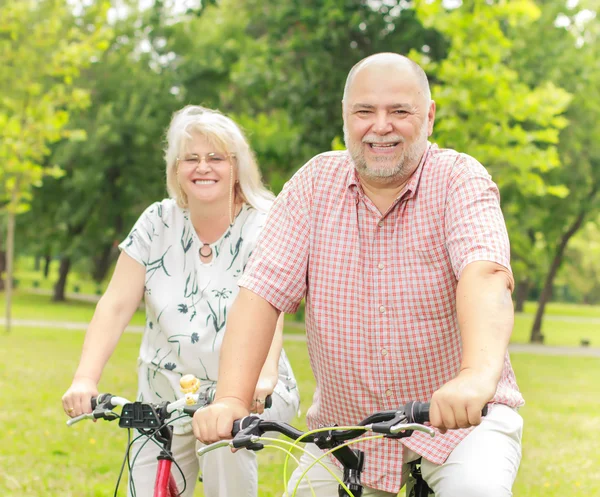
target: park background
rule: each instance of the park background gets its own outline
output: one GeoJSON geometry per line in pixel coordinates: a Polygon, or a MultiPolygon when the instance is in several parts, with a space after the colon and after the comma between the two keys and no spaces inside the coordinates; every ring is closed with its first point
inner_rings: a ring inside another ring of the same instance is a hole
{"type": "MultiPolygon", "coordinates": [[[[60,400],[75,370],[86,324],[109,278],[122,240],[145,207],[164,196],[163,134],[173,112],[187,104],[200,104],[226,112],[244,128],[257,155],[266,182],[275,193],[311,156],[343,145],[340,97],[347,72],[358,60],[375,52],[392,51],[412,56],[427,71],[438,110],[432,142],[473,155],[487,168],[499,186],[512,247],[512,265],[517,285],[514,296],[517,313],[510,355],[527,404],[521,411],[525,422],[522,465],[513,494],[518,497],[600,495],[600,396],[596,387],[600,376],[600,61],[599,0],[467,0],[437,1],[375,0],[111,0],[4,0],[0,2],[0,307],[0,494],[8,496],[112,496],[126,441],[125,433],[109,423],[87,423],[67,430],[60,400]]],[[[106,369],[100,388],[132,398],[136,392],[135,361],[145,317],[140,309],[106,369]]],[[[310,404],[314,382],[308,364],[301,312],[287,318],[285,346],[300,382],[303,414],[310,404]]],[[[261,452],[261,497],[282,495],[282,456],[265,451],[261,452]]]]}

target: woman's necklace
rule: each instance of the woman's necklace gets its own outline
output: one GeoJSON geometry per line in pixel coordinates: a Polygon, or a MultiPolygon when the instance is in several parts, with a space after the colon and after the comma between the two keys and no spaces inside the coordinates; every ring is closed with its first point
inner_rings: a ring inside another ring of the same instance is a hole
{"type": "MultiPolygon", "coordinates": [[[[203,258],[208,259],[212,257],[213,253],[213,249],[209,243],[203,243],[199,251],[199,255],[203,258]]],[[[239,212],[237,205],[234,210],[235,217],[242,209],[244,205],[239,205],[239,212]]],[[[233,224],[230,224],[227,229],[225,233],[233,227],[233,224]]],[[[221,238],[221,243],[223,242],[224,234],[221,238]]]]}
{"type": "Polygon", "coordinates": [[[212,256],[213,252],[212,248],[209,243],[204,243],[201,248],[200,247],[199,253],[201,257],[208,258],[212,256]],[[203,251],[205,248],[206,246],[208,249],[208,250],[203,252],[203,251]]]}

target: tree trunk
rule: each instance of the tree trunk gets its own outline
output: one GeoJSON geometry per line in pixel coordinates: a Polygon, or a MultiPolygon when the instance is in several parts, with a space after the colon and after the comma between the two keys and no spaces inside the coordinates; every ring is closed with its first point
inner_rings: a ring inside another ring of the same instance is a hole
{"type": "Polygon", "coordinates": [[[50,264],[51,262],[51,256],[49,253],[45,255],[44,260],[45,258],[44,273],[44,279],[47,279],[49,275],[50,264]]]}
{"type": "Polygon", "coordinates": [[[99,285],[104,279],[109,271],[112,260],[112,244],[107,244],[104,248],[99,256],[93,258],[93,262],[94,266],[92,274],[93,280],[99,285]]]}
{"type": "Polygon", "coordinates": [[[531,331],[530,340],[531,343],[543,343],[544,337],[541,331],[542,321],[545,308],[552,294],[553,282],[563,260],[564,255],[568,242],[579,229],[583,223],[587,209],[588,203],[596,196],[597,187],[594,186],[588,196],[588,202],[584,202],[581,210],[571,226],[563,235],[556,249],[551,265],[538,301],[538,305],[533,326],[531,331]]]}
{"type": "Polygon", "coordinates": [[[523,279],[518,282],[516,287],[515,296],[515,312],[523,313],[524,309],[524,304],[526,301],[529,291],[531,283],[529,279],[523,279]]]}
{"type": "Polygon", "coordinates": [[[57,302],[61,302],[66,300],[65,295],[65,291],[68,274],[70,269],[71,261],[70,257],[64,256],[60,260],[59,274],[59,278],[54,287],[53,301],[57,302]]]}
{"type": "MultiPolygon", "coordinates": [[[[13,205],[9,206],[7,228],[6,253],[6,270],[5,293],[5,329],[6,333],[10,333],[12,324],[11,312],[12,308],[13,271],[14,255],[15,215],[14,209],[9,208],[13,205]]],[[[16,193],[13,189],[12,197],[13,203],[16,198],[16,193]]]]}
{"type": "Polygon", "coordinates": [[[5,287],[4,279],[3,275],[6,269],[6,252],[0,249],[0,291],[3,291],[5,287]]]}

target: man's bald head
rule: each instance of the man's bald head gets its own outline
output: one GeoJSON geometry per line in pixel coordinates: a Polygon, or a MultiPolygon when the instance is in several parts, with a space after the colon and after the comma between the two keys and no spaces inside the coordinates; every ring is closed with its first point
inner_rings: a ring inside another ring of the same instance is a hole
{"type": "Polygon", "coordinates": [[[427,76],[423,70],[417,63],[406,57],[395,53],[379,53],[366,57],[353,66],[348,75],[346,82],[342,101],[345,106],[347,102],[348,95],[354,79],[359,72],[370,67],[383,67],[388,66],[397,69],[403,69],[414,76],[420,89],[421,89],[426,100],[426,105],[429,105],[431,98],[431,93],[427,76]]]}

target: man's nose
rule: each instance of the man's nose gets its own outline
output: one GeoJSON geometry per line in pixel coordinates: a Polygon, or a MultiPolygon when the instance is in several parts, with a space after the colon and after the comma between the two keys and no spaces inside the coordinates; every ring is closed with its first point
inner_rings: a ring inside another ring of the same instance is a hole
{"type": "Polygon", "coordinates": [[[386,112],[379,112],[375,114],[375,121],[373,125],[373,131],[380,135],[384,135],[390,133],[393,129],[391,120],[390,115],[386,112]]]}

